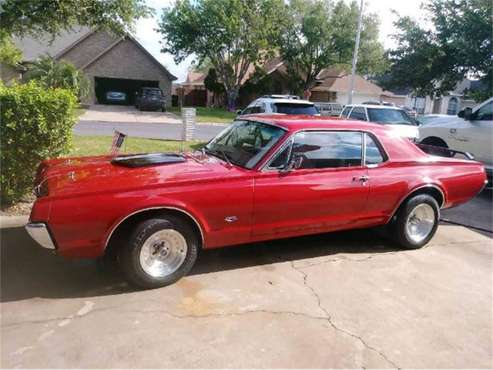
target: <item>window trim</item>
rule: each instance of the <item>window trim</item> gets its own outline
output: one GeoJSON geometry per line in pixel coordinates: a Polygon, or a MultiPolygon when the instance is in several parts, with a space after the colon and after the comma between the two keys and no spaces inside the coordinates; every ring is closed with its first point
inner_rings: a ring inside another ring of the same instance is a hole
{"type": "Polygon", "coordinates": [[[347,119],[351,119],[357,121],[365,122],[369,122],[369,118],[367,110],[367,107],[353,106],[350,113],[347,118],[347,119]],[[355,108],[362,108],[365,116],[365,120],[361,120],[354,118],[352,118],[350,117],[353,112],[355,108]]]}
{"type": "Polygon", "coordinates": [[[355,106],[351,106],[347,107],[349,110],[347,116],[345,117],[342,116],[342,114],[344,110],[346,107],[343,107],[343,111],[341,111],[341,118],[348,119],[349,119],[349,117],[354,107],[355,106]]]}
{"type": "Polygon", "coordinates": [[[389,158],[383,146],[378,139],[373,133],[369,132],[364,132],[364,140],[363,138],[364,144],[364,166],[367,168],[376,168],[387,162],[389,158]],[[379,163],[373,164],[367,164],[366,161],[366,145],[367,135],[370,136],[373,141],[377,147],[383,160],[379,163]]]}
{"type": "Polygon", "coordinates": [[[332,129],[314,128],[312,129],[301,129],[293,132],[265,161],[258,170],[260,172],[279,172],[279,168],[270,168],[269,166],[286,147],[293,144],[295,135],[302,132],[357,132],[362,134],[362,157],[361,166],[347,167],[330,167],[319,169],[306,169],[309,170],[333,170],[343,168],[375,168],[380,166],[389,161],[389,157],[384,147],[376,136],[371,132],[363,130],[337,129],[332,129]],[[369,135],[375,143],[381,154],[384,160],[377,164],[366,164],[366,137],[365,133],[369,135]]]}

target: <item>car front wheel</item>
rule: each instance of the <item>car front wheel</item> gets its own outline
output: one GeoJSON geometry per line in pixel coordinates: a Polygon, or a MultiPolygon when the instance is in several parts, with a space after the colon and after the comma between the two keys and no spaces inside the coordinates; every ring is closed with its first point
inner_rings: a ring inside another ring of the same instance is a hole
{"type": "Polygon", "coordinates": [[[393,237],[403,248],[410,249],[420,248],[428,243],[434,235],[438,226],[440,215],[439,207],[437,202],[432,196],[425,194],[421,194],[413,197],[408,200],[400,208],[396,215],[391,228],[391,232],[393,237]]]}
{"type": "Polygon", "coordinates": [[[138,224],[127,243],[120,251],[119,258],[120,266],[126,278],[131,284],[144,289],[156,288],[172,284],[188,273],[194,264],[198,254],[199,242],[196,234],[190,225],[179,218],[167,216],[164,218],[149,219],[138,224]]]}

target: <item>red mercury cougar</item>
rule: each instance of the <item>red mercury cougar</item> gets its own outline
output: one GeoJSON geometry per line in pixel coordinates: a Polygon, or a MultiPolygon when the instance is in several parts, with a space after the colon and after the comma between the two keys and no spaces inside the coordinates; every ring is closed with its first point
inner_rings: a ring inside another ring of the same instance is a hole
{"type": "Polygon", "coordinates": [[[152,288],[171,284],[190,271],[200,250],[260,241],[341,230],[387,225],[388,234],[403,248],[419,248],[426,244],[436,232],[441,208],[448,208],[466,202],[483,189],[487,178],[482,164],[471,160],[439,157],[428,155],[410,141],[397,135],[395,131],[382,125],[309,116],[252,115],[243,116],[228,127],[199,151],[187,154],[162,153],[53,159],[45,161],[39,166],[35,182],[36,199],[26,229],[40,245],[66,257],[93,258],[114,255],[129,282],[143,288],[152,288]]]}

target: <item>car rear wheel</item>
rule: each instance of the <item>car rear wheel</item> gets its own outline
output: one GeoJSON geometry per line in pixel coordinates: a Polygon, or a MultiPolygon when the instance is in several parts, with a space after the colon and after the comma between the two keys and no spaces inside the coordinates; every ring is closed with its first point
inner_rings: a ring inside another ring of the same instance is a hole
{"type": "Polygon", "coordinates": [[[400,208],[391,227],[391,233],[393,237],[403,248],[410,249],[420,248],[428,243],[434,235],[438,226],[440,214],[438,203],[432,196],[425,194],[421,194],[413,197],[406,201],[400,208]]]}
{"type": "Polygon", "coordinates": [[[137,225],[128,242],[120,251],[119,260],[121,268],[126,278],[131,284],[144,289],[156,288],[172,284],[188,273],[194,264],[199,250],[199,242],[196,234],[190,225],[179,218],[170,216],[164,218],[157,218],[144,221],[137,225]]]}

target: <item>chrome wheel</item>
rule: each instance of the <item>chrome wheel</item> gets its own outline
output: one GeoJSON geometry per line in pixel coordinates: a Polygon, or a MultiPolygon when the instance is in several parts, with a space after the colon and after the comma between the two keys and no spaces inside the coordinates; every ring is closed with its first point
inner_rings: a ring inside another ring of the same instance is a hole
{"type": "Polygon", "coordinates": [[[187,243],[183,235],[175,229],[165,229],[156,232],[146,239],[141,249],[139,258],[142,269],[149,275],[156,278],[165,277],[175,272],[183,263],[187,254],[187,243]]]}
{"type": "Polygon", "coordinates": [[[414,208],[409,214],[406,221],[406,232],[409,239],[416,243],[420,243],[429,236],[433,229],[435,224],[435,214],[434,210],[430,205],[425,203],[421,203],[414,208]]]}

